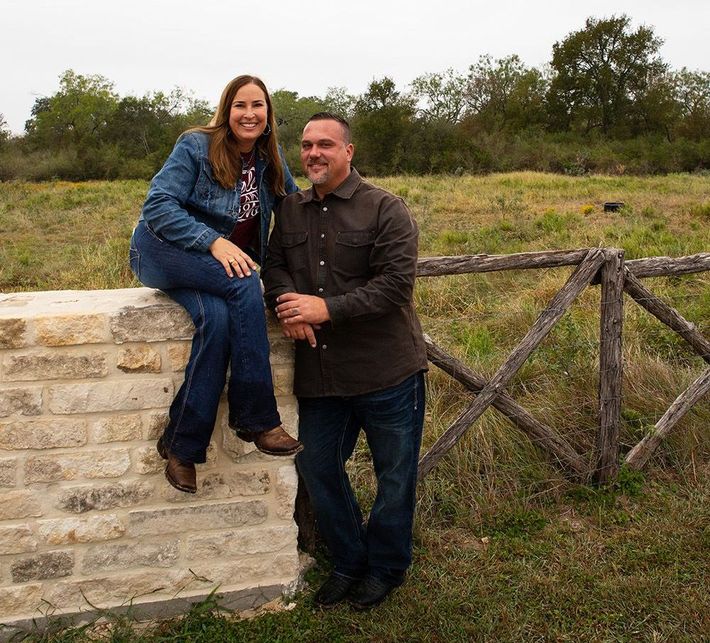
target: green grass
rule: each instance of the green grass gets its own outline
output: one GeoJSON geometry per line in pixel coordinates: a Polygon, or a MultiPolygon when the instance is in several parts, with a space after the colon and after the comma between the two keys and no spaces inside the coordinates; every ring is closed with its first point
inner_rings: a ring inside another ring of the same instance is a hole
{"type": "MultiPolygon", "coordinates": [[[[645,480],[625,471],[611,490],[572,486],[542,451],[493,409],[486,412],[420,486],[415,561],[409,583],[374,614],[361,615],[344,607],[324,614],[311,608],[308,592],[297,599],[295,609],[243,621],[215,612],[208,602],[184,618],[134,631],[131,622],[115,621],[110,629],[93,630],[103,640],[405,641],[521,640],[668,641],[699,640],[710,630],[708,597],[710,406],[706,397],[689,412],[654,456],[645,480]]],[[[628,258],[656,255],[680,256],[710,250],[710,176],[620,177],[568,177],[530,172],[479,177],[384,177],[373,181],[405,198],[419,223],[421,256],[511,252],[601,246],[623,247],[628,258]],[[603,213],[606,200],[623,200],[627,206],[618,213],[603,213]]],[[[0,291],[135,287],[126,260],[128,241],[148,185],[142,181],[105,183],[0,183],[0,291]]],[[[424,329],[433,339],[486,377],[494,373],[572,271],[563,268],[418,279],[415,297],[424,329]]],[[[525,407],[564,436],[590,464],[593,458],[597,419],[599,288],[587,289],[524,365],[507,390],[525,407]]],[[[703,363],[680,338],[627,298],[624,316],[624,379],[621,435],[622,455],[647,433],[676,396],[703,370],[703,363]]],[[[649,287],[710,336],[710,273],[645,280],[649,287]]],[[[437,369],[430,371],[424,445],[430,446],[472,398],[437,369]]],[[[368,451],[360,446],[349,469],[365,506],[373,499],[373,481],[368,451]]],[[[69,629],[51,640],[83,640],[84,634],[69,629]]],[[[316,584],[326,571],[323,565],[310,576],[316,584]]]]}
{"type": "MultiPolygon", "coordinates": [[[[708,591],[710,544],[709,485],[665,476],[652,482],[604,489],[571,486],[554,497],[509,505],[470,524],[432,525],[419,518],[416,534],[415,561],[407,583],[374,612],[359,613],[344,605],[328,611],[313,607],[311,589],[296,596],[291,611],[262,612],[249,620],[219,609],[217,601],[206,601],[181,618],[137,628],[130,619],[109,616],[109,623],[80,630],[67,630],[44,639],[55,643],[87,640],[161,642],[293,641],[300,642],[421,641],[446,643],[458,641],[703,641],[710,630],[710,598],[708,591]]],[[[314,586],[323,579],[323,570],[310,571],[308,578],[314,586]]]]}

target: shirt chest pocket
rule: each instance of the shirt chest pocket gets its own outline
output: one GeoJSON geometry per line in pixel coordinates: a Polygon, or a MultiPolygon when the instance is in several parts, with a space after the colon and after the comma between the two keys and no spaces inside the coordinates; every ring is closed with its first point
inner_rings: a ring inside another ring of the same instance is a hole
{"type": "Polygon", "coordinates": [[[375,240],[375,230],[361,230],[357,231],[347,231],[337,232],[334,262],[335,270],[346,276],[353,277],[360,277],[369,275],[370,254],[375,240]]]}
{"type": "Polygon", "coordinates": [[[290,272],[294,272],[307,269],[308,262],[307,251],[307,242],[308,234],[305,230],[304,232],[296,232],[282,233],[281,243],[288,267],[290,272]]]}

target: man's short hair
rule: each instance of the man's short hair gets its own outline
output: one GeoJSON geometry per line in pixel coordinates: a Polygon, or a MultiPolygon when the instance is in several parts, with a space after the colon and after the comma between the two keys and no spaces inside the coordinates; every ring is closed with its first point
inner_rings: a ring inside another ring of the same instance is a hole
{"type": "Polygon", "coordinates": [[[351,143],[351,130],[349,122],[343,117],[338,114],[330,112],[324,111],[313,114],[307,122],[323,120],[332,120],[338,122],[341,126],[343,133],[344,142],[347,145],[351,143]]]}

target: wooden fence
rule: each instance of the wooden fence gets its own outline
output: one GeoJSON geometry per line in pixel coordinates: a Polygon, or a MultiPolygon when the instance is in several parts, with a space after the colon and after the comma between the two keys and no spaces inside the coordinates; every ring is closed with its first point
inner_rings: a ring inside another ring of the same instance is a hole
{"type": "MultiPolygon", "coordinates": [[[[419,480],[423,479],[489,406],[493,406],[549,453],[574,478],[602,483],[609,481],[616,475],[619,465],[619,431],[621,415],[622,377],[622,329],[624,293],[680,335],[710,365],[710,343],[693,324],[685,319],[673,308],[656,296],[639,279],[644,277],[680,275],[710,270],[710,252],[677,258],[656,257],[624,261],[623,250],[612,248],[593,248],[564,251],[536,252],[494,256],[487,255],[423,258],[418,263],[418,277],[567,266],[575,265],[576,269],[543,311],[525,336],[491,378],[487,380],[437,346],[430,337],[425,337],[429,360],[474,393],[474,400],[441,436],[421,459],[419,465],[419,480]],[[599,383],[599,422],[593,471],[589,471],[585,461],[564,438],[553,429],[536,419],[505,393],[504,389],[534,350],[562,317],[578,295],[589,285],[601,285],[599,383]]],[[[707,368],[671,405],[654,427],[625,457],[624,463],[631,468],[642,468],[657,447],[689,409],[710,390],[710,368],[707,368]]]]}
{"type": "MultiPolygon", "coordinates": [[[[577,266],[572,274],[543,311],[525,336],[492,377],[488,380],[444,351],[425,335],[428,359],[475,394],[474,400],[440,437],[421,459],[419,465],[419,481],[428,475],[446,452],[450,450],[489,406],[493,406],[544,450],[574,479],[587,482],[606,483],[615,477],[619,467],[619,432],[621,416],[622,376],[622,331],[624,292],[681,337],[710,365],[710,343],[695,326],[644,286],[640,279],[644,277],[669,276],[710,271],[710,252],[677,258],[655,257],[624,261],[624,251],[616,248],[593,248],[563,251],[530,252],[506,255],[478,255],[422,258],[418,261],[417,278],[510,270],[577,266]],[[583,290],[592,284],[601,286],[599,390],[599,422],[593,470],[589,470],[586,460],[555,430],[534,417],[505,392],[505,388],[533,351],[548,334],[583,290]]],[[[688,388],[677,397],[649,434],[627,453],[623,463],[638,470],[647,463],[653,452],[678,422],[710,389],[710,368],[707,368],[688,388]]],[[[299,544],[305,551],[314,552],[316,539],[315,522],[304,484],[300,481],[296,503],[296,521],[299,526],[299,544]]]]}

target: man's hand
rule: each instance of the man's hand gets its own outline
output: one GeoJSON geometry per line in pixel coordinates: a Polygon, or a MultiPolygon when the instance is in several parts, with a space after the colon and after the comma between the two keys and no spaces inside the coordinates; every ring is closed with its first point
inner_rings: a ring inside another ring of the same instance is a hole
{"type": "Polygon", "coordinates": [[[324,299],[316,296],[290,292],[280,295],[277,299],[276,313],[283,326],[285,324],[289,325],[306,323],[311,325],[318,324],[329,320],[330,316],[324,299]]]}
{"type": "Polygon", "coordinates": [[[307,323],[289,324],[282,320],[280,323],[283,334],[286,337],[295,340],[303,340],[308,341],[309,345],[314,349],[317,345],[314,330],[319,328],[319,326],[313,326],[307,323]]]}

